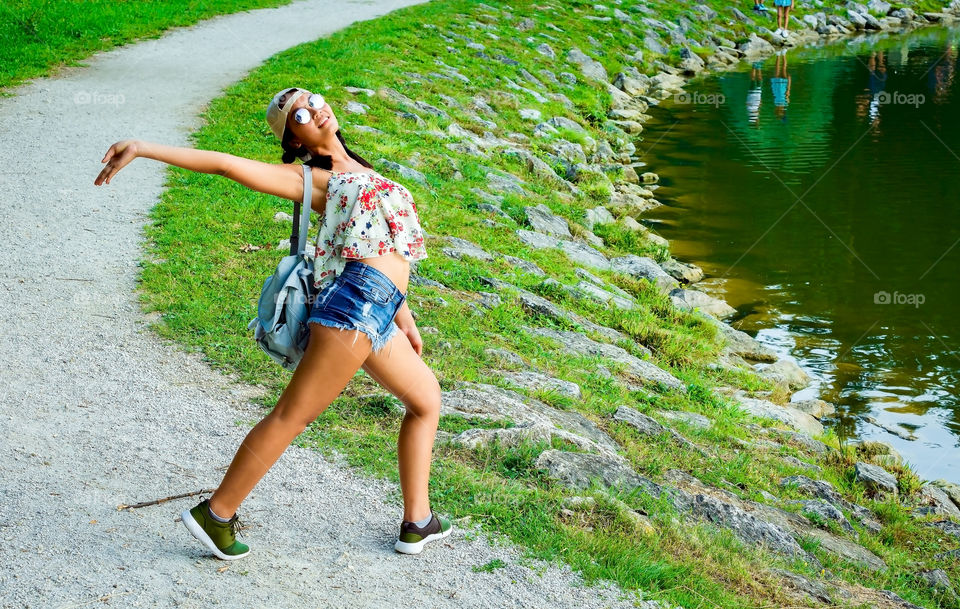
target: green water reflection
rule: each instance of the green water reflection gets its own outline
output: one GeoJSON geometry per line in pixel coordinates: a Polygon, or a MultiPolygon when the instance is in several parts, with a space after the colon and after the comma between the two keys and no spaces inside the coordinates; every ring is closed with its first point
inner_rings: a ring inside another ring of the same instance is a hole
{"type": "Polygon", "coordinates": [[[960,96],[957,83],[958,29],[934,28],[899,36],[865,38],[815,48],[799,49],[730,72],[689,83],[685,96],[668,99],[649,111],[656,117],[645,133],[646,162],[662,177],[656,197],[665,203],[643,219],[669,241],[676,257],[702,265],[709,277],[699,288],[722,296],[740,311],[735,325],[792,356],[819,381],[797,398],[817,395],[838,405],[837,417],[823,421],[843,435],[886,440],[895,446],[923,478],[944,478],[960,483],[960,401],[957,397],[960,345],[957,273],[960,268],[960,96]],[[899,432],[886,431],[866,417],[899,432]]]}

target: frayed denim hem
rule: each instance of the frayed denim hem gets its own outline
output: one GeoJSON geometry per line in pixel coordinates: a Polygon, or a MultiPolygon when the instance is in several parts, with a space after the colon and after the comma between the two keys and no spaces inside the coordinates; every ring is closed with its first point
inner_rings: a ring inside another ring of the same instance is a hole
{"type": "Polygon", "coordinates": [[[359,327],[319,317],[311,317],[305,323],[316,323],[328,327],[333,327],[345,331],[356,330],[352,346],[354,345],[359,336],[359,332],[362,332],[370,338],[372,347],[371,351],[378,354],[393,338],[398,333],[399,329],[394,321],[392,321],[383,335],[377,334],[376,331],[363,327],[359,327]]]}

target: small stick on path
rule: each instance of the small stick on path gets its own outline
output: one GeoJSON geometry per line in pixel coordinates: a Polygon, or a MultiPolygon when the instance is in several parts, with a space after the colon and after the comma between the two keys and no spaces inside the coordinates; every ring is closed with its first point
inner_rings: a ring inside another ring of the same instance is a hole
{"type": "Polygon", "coordinates": [[[130,505],[124,504],[117,505],[117,510],[132,509],[155,505],[168,501],[213,492],[217,489],[203,489],[197,491],[180,494],[149,501],[130,505]]]}

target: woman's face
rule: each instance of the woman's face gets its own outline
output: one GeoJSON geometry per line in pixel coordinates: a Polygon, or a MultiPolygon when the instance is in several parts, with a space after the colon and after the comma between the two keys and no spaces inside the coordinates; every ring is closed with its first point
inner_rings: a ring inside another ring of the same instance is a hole
{"type": "MultiPolygon", "coordinates": [[[[313,107],[308,103],[311,92],[305,90],[293,103],[288,114],[286,128],[291,131],[294,146],[304,144],[308,146],[312,143],[319,143],[335,137],[335,133],[339,128],[338,122],[329,105],[325,101],[321,107],[313,107]],[[294,119],[294,113],[303,108],[309,115],[310,120],[305,124],[301,124],[294,119]]],[[[280,102],[281,108],[284,101],[296,92],[292,92],[281,97],[280,102]]]]}

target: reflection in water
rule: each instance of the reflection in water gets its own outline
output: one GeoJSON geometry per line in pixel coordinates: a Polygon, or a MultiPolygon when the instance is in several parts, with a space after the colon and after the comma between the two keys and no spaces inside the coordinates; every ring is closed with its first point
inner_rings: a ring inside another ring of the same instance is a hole
{"type": "Polygon", "coordinates": [[[770,79],[773,98],[775,116],[782,122],[786,122],[786,107],[789,102],[790,88],[791,81],[787,69],[786,49],[782,49],[775,55],[775,75],[770,79]]]}
{"type": "Polygon", "coordinates": [[[675,256],[701,265],[710,276],[699,288],[720,295],[738,309],[737,325],[783,353],[795,357],[818,381],[794,399],[817,396],[837,404],[837,416],[824,421],[841,435],[886,440],[896,447],[921,477],[960,481],[960,406],[957,394],[960,361],[956,274],[960,260],[960,180],[960,92],[955,84],[958,31],[938,28],[893,38],[868,38],[786,53],[687,86],[688,93],[721,94],[728,104],[672,104],[669,99],[651,110],[674,128],[647,136],[657,143],[649,153],[662,179],[657,198],[666,203],[643,219],[670,240],[675,256]]]}

